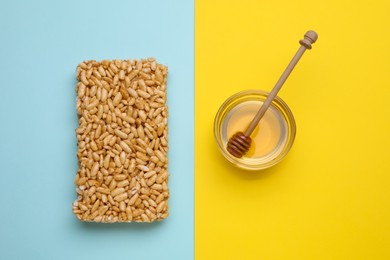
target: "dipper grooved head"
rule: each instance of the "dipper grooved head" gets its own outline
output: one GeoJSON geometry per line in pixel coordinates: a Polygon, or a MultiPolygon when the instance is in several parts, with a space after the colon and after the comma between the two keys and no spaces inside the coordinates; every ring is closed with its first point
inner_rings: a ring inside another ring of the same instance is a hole
{"type": "Polygon", "coordinates": [[[240,158],[245,154],[247,153],[250,147],[251,143],[251,138],[248,136],[244,136],[246,135],[242,132],[238,132],[232,136],[229,140],[227,144],[227,149],[229,153],[238,158],[240,158]]]}

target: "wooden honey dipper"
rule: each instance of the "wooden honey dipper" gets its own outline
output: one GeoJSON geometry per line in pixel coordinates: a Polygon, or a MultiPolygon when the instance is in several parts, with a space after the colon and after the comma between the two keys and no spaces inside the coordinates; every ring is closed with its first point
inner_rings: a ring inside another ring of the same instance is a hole
{"type": "Polygon", "coordinates": [[[246,132],[238,132],[233,135],[229,140],[227,144],[227,151],[232,155],[238,158],[240,158],[247,153],[251,145],[251,140],[250,136],[269,107],[286,80],[306,50],[312,48],[311,44],[315,43],[318,38],[318,36],[316,32],[310,30],[306,32],[303,39],[299,42],[301,45],[297,52],[281,76],[261,107],[245,131],[246,132]]]}

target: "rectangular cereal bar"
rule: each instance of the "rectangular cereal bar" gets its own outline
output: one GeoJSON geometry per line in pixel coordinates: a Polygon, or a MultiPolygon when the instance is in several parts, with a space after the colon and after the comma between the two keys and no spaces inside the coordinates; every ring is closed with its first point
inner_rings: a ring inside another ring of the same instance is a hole
{"type": "Polygon", "coordinates": [[[168,131],[167,122],[168,113],[166,101],[166,85],[168,69],[165,65],[158,64],[154,58],[138,60],[104,60],[100,62],[92,60],[83,62],[78,65],[76,75],[78,82],[76,87],[77,97],[77,111],[79,118],[79,125],[76,131],[78,143],[78,150],[77,154],[79,165],[75,181],[78,198],[73,204],[73,212],[79,220],[110,223],[115,222],[150,222],[168,217],[168,201],[169,195],[168,184],[168,131]]]}

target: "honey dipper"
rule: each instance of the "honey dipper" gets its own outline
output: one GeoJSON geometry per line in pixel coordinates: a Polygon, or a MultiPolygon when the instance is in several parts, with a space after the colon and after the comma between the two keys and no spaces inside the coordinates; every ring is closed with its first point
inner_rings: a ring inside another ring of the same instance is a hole
{"type": "Polygon", "coordinates": [[[251,140],[250,136],[269,107],[286,80],[306,50],[312,48],[311,44],[315,43],[318,37],[317,33],[311,30],[306,32],[303,39],[299,42],[301,45],[293,58],[281,76],[261,107],[260,108],[247,128],[244,132],[238,132],[233,135],[229,140],[227,144],[227,151],[232,155],[238,158],[240,158],[247,153],[249,149],[251,144],[251,140]]]}

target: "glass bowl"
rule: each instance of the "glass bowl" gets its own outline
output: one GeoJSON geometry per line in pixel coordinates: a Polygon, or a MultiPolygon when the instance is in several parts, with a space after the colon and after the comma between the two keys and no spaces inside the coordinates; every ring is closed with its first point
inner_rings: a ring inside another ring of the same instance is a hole
{"type": "Polygon", "coordinates": [[[214,122],[214,136],[218,147],[223,156],[231,163],[236,166],[243,169],[256,171],[268,168],[278,163],[287,155],[293,144],[296,132],[296,124],[292,113],[288,106],[281,98],[277,97],[273,100],[270,107],[251,136],[252,140],[251,148],[246,155],[241,158],[237,158],[233,156],[226,150],[226,146],[229,139],[236,131],[244,131],[255,114],[267,97],[269,93],[265,91],[257,90],[246,90],[235,94],[229,98],[222,104],[217,113],[214,122]]]}

